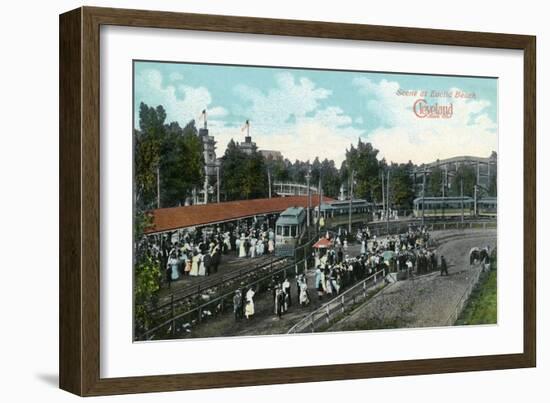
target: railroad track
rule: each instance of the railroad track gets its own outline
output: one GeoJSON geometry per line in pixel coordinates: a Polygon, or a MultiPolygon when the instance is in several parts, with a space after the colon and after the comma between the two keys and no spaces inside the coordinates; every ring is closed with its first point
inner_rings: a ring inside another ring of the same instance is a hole
{"type": "Polygon", "coordinates": [[[252,264],[244,267],[236,268],[228,272],[219,272],[201,279],[193,283],[178,289],[160,299],[156,307],[151,308],[148,313],[153,316],[163,316],[184,305],[194,298],[201,298],[205,295],[212,298],[225,291],[228,283],[234,283],[250,274],[255,273],[267,274],[277,269],[283,264],[287,264],[293,259],[286,257],[273,257],[260,264],[252,264]]]}

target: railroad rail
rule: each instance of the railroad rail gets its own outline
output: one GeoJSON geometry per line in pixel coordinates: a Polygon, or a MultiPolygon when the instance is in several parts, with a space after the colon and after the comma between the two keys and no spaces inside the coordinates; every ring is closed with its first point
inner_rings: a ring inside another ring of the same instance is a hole
{"type": "Polygon", "coordinates": [[[368,299],[373,295],[373,291],[379,286],[380,281],[385,281],[386,269],[383,269],[362,280],[344,292],[323,305],[305,317],[293,326],[286,334],[291,334],[309,332],[314,332],[318,329],[323,329],[327,327],[336,320],[341,318],[349,309],[368,299]]]}
{"type": "Polygon", "coordinates": [[[162,299],[167,301],[148,310],[148,314],[155,316],[164,314],[179,306],[184,304],[188,300],[202,295],[206,293],[210,294],[230,283],[235,282],[253,272],[260,272],[267,273],[272,270],[277,269],[279,265],[290,259],[283,257],[279,257],[271,256],[267,262],[265,261],[259,264],[254,264],[234,270],[228,273],[221,273],[206,277],[201,280],[197,283],[183,287],[173,292],[162,299]]]}
{"type": "MultiPolygon", "coordinates": [[[[159,337],[175,337],[180,333],[212,316],[223,313],[232,307],[232,298],[235,288],[249,288],[256,285],[259,291],[265,291],[273,279],[281,274],[285,276],[289,273],[293,275],[307,271],[308,267],[309,250],[315,237],[304,245],[298,248],[293,260],[282,258],[259,267],[253,266],[243,271],[236,271],[233,275],[219,278],[207,287],[209,279],[205,279],[200,288],[194,285],[194,291],[183,292],[176,297],[172,294],[170,301],[150,311],[154,316],[155,326],[135,336],[135,340],[149,340],[159,337]],[[206,300],[202,300],[204,294],[208,296],[206,300]]],[[[323,318],[326,326],[328,306],[328,321],[332,321],[338,309],[342,311],[359,302],[364,294],[368,298],[369,291],[379,280],[380,276],[386,274],[377,272],[353,286],[342,294],[323,306],[325,310],[323,318]]],[[[483,229],[496,228],[496,221],[487,220],[479,221],[446,221],[425,222],[424,226],[430,231],[456,229],[483,229]]],[[[402,233],[407,231],[411,225],[421,225],[420,220],[410,219],[390,222],[372,222],[368,223],[371,233],[377,236],[402,233]]],[[[308,317],[310,327],[313,318],[313,328],[319,328],[321,315],[315,318],[311,313],[308,317]]],[[[305,319],[294,326],[292,331],[297,332],[298,325],[305,326],[305,319]]]]}
{"type": "MultiPolygon", "coordinates": [[[[231,289],[199,305],[185,309],[180,313],[175,314],[175,308],[171,310],[171,314],[169,318],[164,320],[157,325],[139,335],[135,340],[151,340],[159,335],[167,337],[175,336],[179,333],[183,332],[202,322],[211,316],[222,314],[232,308],[232,298],[235,290],[231,289]]],[[[249,273],[254,274],[253,279],[246,282],[245,288],[256,287],[259,292],[267,290],[273,279],[278,276],[286,277],[289,273],[294,274],[296,266],[293,261],[263,275],[257,275],[260,273],[249,273]]]]}
{"type": "Polygon", "coordinates": [[[430,231],[457,229],[485,229],[496,228],[497,224],[496,220],[487,219],[485,220],[466,220],[462,223],[459,218],[457,221],[453,220],[427,221],[427,220],[422,224],[420,219],[401,219],[403,220],[387,221],[374,221],[366,223],[354,223],[353,227],[355,230],[360,226],[368,226],[372,236],[373,235],[379,236],[382,235],[393,235],[403,233],[407,231],[410,225],[423,226],[430,231]]]}

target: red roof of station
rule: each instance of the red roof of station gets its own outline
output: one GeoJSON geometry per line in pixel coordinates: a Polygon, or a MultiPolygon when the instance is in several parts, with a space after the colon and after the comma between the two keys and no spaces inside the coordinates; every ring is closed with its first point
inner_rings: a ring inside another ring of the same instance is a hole
{"type": "MultiPolygon", "coordinates": [[[[156,209],[151,211],[153,218],[153,225],[144,232],[149,234],[185,228],[228,222],[255,216],[275,213],[279,213],[290,207],[307,207],[307,196],[289,196],[272,198],[234,201],[208,204],[156,209]]],[[[311,200],[312,207],[318,206],[318,195],[312,195],[311,200]]],[[[331,201],[334,199],[323,196],[323,202],[331,201]]]]}
{"type": "Polygon", "coordinates": [[[332,246],[332,241],[323,237],[324,238],[320,238],[313,246],[313,248],[321,249],[324,248],[328,248],[332,246]]]}

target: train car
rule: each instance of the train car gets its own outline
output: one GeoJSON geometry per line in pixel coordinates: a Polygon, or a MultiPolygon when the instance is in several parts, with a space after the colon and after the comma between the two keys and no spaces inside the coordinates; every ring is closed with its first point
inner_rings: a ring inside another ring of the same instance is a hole
{"type": "Polygon", "coordinates": [[[413,200],[413,214],[415,218],[420,218],[423,216],[426,218],[447,218],[460,217],[464,214],[464,217],[470,217],[475,215],[474,208],[474,202],[473,198],[467,196],[463,197],[420,197],[413,200]]]}
{"type": "MultiPolygon", "coordinates": [[[[321,213],[325,218],[329,218],[341,215],[349,214],[350,202],[349,200],[335,200],[321,205],[321,213]]],[[[371,204],[363,199],[353,199],[351,203],[352,214],[364,213],[368,213],[371,209],[371,204]]]]}
{"type": "Polygon", "coordinates": [[[495,218],[497,215],[497,197],[485,197],[480,199],[477,203],[478,215],[484,217],[491,217],[495,218]]]}
{"type": "Polygon", "coordinates": [[[275,229],[275,256],[292,256],[294,253],[294,249],[299,242],[306,228],[306,212],[304,208],[300,207],[290,207],[283,211],[280,215],[276,222],[275,229]]]}
{"type": "MultiPolygon", "coordinates": [[[[320,209],[321,214],[325,220],[325,226],[330,227],[344,223],[347,223],[349,219],[350,201],[348,200],[336,200],[325,203],[322,203],[320,209]]],[[[363,199],[353,199],[351,205],[352,221],[362,220],[367,221],[373,220],[372,219],[373,204],[363,199]]],[[[315,208],[315,216],[318,217],[319,213],[319,208],[315,208]]]]}

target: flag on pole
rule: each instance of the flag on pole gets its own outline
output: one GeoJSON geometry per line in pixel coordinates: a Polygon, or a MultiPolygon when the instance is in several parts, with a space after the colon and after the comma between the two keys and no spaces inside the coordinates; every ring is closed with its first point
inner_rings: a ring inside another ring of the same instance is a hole
{"type": "Polygon", "coordinates": [[[206,121],[207,115],[206,109],[203,109],[201,113],[198,118],[199,121],[203,120],[206,121]]]}
{"type": "Polygon", "coordinates": [[[241,129],[241,131],[245,131],[244,130],[249,128],[250,124],[249,120],[247,119],[245,123],[241,129]]]}

